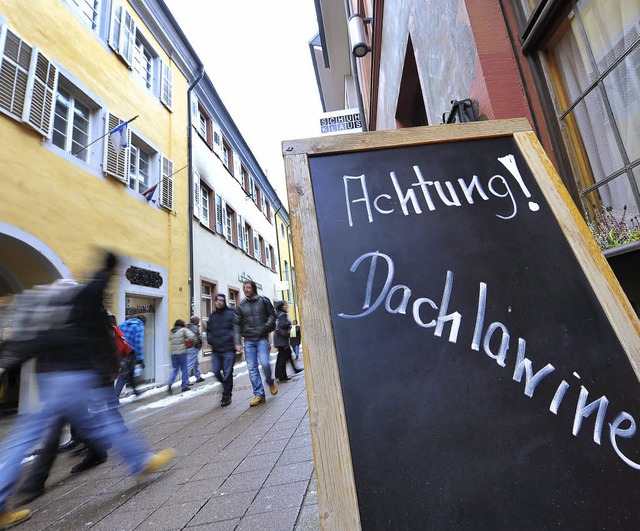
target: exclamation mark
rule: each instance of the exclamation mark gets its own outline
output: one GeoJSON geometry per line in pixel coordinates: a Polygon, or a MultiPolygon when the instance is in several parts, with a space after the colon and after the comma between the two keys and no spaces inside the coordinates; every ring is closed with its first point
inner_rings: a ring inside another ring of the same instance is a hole
{"type": "MultiPolygon", "coordinates": [[[[498,159],[507,169],[514,177],[520,186],[523,192],[527,198],[531,198],[531,194],[526,186],[522,177],[518,169],[515,159],[513,155],[509,154],[509,155],[499,158],[498,159]]],[[[535,212],[539,210],[539,204],[533,201],[529,201],[528,205],[530,209],[535,212]]]]}

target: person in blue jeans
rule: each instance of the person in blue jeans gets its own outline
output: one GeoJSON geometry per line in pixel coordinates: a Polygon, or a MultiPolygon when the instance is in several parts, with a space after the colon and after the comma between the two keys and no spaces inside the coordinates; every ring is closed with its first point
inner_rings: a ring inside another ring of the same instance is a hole
{"type": "Polygon", "coordinates": [[[37,357],[37,376],[42,407],[39,412],[19,416],[0,446],[0,529],[11,527],[29,518],[31,514],[28,509],[12,510],[8,509],[8,499],[14,492],[22,467],[22,462],[30,450],[64,418],[74,425],[80,437],[93,442],[99,451],[105,453],[110,444],[120,453],[134,476],[141,478],[167,464],[175,455],[175,450],[167,449],[154,455],[148,450],[145,442],[137,433],[127,428],[115,404],[113,387],[103,385],[105,377],[118,371],[118,359],[102,302],[104,291],[117,266],[117,256],[107,253],[104,266],[86,286],[78,285],[66,280],[59,281],[46,288],[22,295],[24,303],[19,301],[12,307],[14,320],[11,339],[0,346],[0,374],[32,357],[37,357]]]}
{"type": "Polygon", "coordinates": [[[223,387],[221,406],[225,407],[231,404],[233,385],[233,370],[236,350],[233,333],[233,321],[235,314],[234,310],[228,307],[226,303],[226,298],[224,294],[217,294],[214,303],[215,309],[211,314],[207,323],[207,338],[212,350],[212,371],[223,387]]]}
{"type": "Polygon", "coordinates": [[[248,370],[253,389],[254,398],[250,401],[250,406],[256,406],[266,401],[264,388],[260,374],[258,364],[262,367],[267,385],[272,395],[277,394],[278,390],[271,372],[270,361],[270,349],[269,334],[275,329],[276,321],[275,309],[269,299],[258,294],[255,282],[248,281],[243,284],[243,291],[245,298],[237,307],[233,323],[235,347],[237,351],[244,351],[248,370]],[[244,337],[244,346],[241,344],[244,337]]]}
{"type": "Polygon", "coordinates": [[[168,382],[168,386],[167,390],[168,394],[172,394],[172,386],[177,376],[179,369],[182,374],[182,379],[181,392],[189,391],[188,350],[192,347],[196,340],[196,336],[185,325],[184,320],[178,319],[171,330],[170,339],[170,349],[172,368],[173,369],[168,382]]]}
{"type": "Polygon", "coordinates": [[[196,379],[196,383],[204,382],[205,381],[201,374],[199,361],[198,359],[199,353],[202,347],[202,335],[200,329],[200,317],[192,315],[190,323],[185,326],[196,336],[195,344],[188,350],[188,368],[189,374],[193,374],[196,379]]]}

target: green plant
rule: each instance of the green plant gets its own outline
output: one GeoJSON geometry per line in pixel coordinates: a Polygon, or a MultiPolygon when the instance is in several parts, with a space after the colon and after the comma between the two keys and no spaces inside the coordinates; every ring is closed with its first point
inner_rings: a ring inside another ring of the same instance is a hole
{"type": "Polygon", "coordinates": [[[603,250],[636,241],[640,241],[640,219],[636,215],[627,220],[627,205],[624,206],[622,215],[617,217],[611,206],[607,207],[596,207],[594,204],[593,209],[595,220],[588,222],[588,226],[600,247],[603,250]]]}

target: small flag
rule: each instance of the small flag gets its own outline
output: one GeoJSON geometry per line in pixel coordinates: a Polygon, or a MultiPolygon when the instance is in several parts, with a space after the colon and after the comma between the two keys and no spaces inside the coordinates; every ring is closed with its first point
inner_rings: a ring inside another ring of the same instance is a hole
{"type": "Polygon", "coordinates": [[[141,194],[146,198],[146,199],[149,203],[152,199],[154,194],[160,183],[158,183],[153,186],[149,188],[141,194]]]}
{"type": "Polygon", "coordinates": [[[128,122],[124,122],[112,130],[109,133],[116,155],[119,155],[122,149],[126,148],[128,144],[128,122]]]}

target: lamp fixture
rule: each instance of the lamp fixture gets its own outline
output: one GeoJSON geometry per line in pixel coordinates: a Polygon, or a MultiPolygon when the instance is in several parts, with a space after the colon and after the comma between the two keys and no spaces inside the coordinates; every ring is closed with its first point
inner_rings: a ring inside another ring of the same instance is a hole
{"type": "Polygon", "coordinates": [[[359,59],[363,57],[373,49],[367,44],[364,27],[365,24],[370,24],[372,20],[371,18],[364,18],[359,14],[356,13],[350,16],[348,20],[348,31],[352,54],[359,59]]]}

